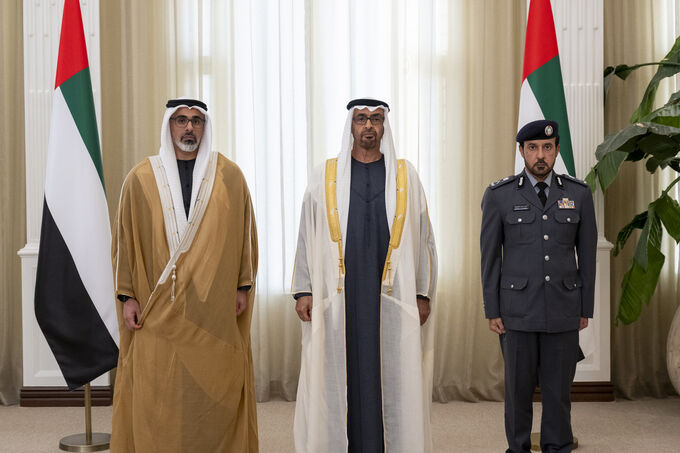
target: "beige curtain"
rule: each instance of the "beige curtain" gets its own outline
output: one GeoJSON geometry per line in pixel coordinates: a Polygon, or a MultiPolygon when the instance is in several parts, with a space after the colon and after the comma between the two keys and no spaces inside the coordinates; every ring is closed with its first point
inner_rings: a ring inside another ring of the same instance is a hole
{"type": "Polygon", "coordinates": [[[182,93],[206,98],[217,122],[215,146],[242,166],[255,201],[261,247],[257,305],[253,318],[253,347],[258,400],[266,400],[274,393],[293,400],[299,371],[299,328],[289,291],[300,204],[309,169],[338,151],[347,99],[366,95],[388,98],[393,108],[392,121],[398,152],[418,166],[429,200],[440,255],[440,279],[437,306],[435,397],[442,402],[451,399],[502,399],[502,361],[497,337],[490,333],[483,315],[479,269],[480,200],[487,183],[512,173],[526,10],[525,0],[420,0],[416,2],[330,2],[295,0],[287,2],[129,1],[102,2],[102,144],[110,209],[114,211],[122,178],[141,158],[156,152],[164,100],[182,93]]]}
{"type": "Polygon", "coordinates": [[[168,98],[168,93],[173,93],[174,69],[169,63],[173,57],[173,42],[168,41],[172,10],[167,7],[170,2],[160,1],[131,1],[118,2],[100,1],[102,116],[102,152],[105,179],[110,218],[114,220],[123,179],[132,167],[151,154],[157,154],[160,143],[160,124],[164,112],[163,107],[168,98]]]}
{"type": "Polygon", "coordinates": [[[437,318],[434,392],[436,400],[461,399],[471,401],[490,399],[499,400],[503,398],[503,364],[497,335],[492,334],[484,317],[481,288],[479,244],[479,230],[481,222],[481,198],[487,184],[514,172],[514,152],[526,16],[526,2],[522,0],[509,2],[488,0],[459,2],[459,8],[449,10],[449,51],[444,76],[446,80],[446,108],[445,136],[439,161],[438,203],[429,209],[437,219],[436,227],[438,251],[440,262],[438,301],[434,314],[437,318]]]}
{"type": "MultiPolygon", "coordinates": [[[[678,247],[666,236],[663,249],[666,259],[657,290],[649,305],[644,307],[640,319],[629,326],[620,325],[612,327],[612,380],[621,394],[627,397],[655,396],[659,397],[674,394],[666,369],[666,339],[672,318],[678,305],[678,288],[679,282],[678,247]]],[[[604,65],[633,64],[660,60],[670,49],[675,39],[680,33],[679,24],[680,2],[673,0],[605,0],[604,32],[605,36],[604,65]]],[[[614,241],[619,230],[636,214],[646,209],[649,202],[656,198],[677,174],[671,170],[651,176],[639,162],[624,164],[618,179],[605,194],[605,234],[610,241],[614,241]]],[[[640,101],[648,82],[656,71],[655,67],[638,70],[625,81],[616,80],[612,83],[605,108],[605,134],[613,133],[626,125],[640,101]]],[[[638,235],[635,234],[621,255],[612,259],[611,287],[612,299],[612,319],[615,319],[622,277],[629,267],[638,235]]],[[[680,89],[678,78],[661,84],[657,94],[657,104],[663,105],[671,93],[680,89]]],[[[677,189],[672,195],[678,198],[677,189]]]]}
{"type": "Polygon", "coordinates": [[[0,220],[0,404],[17,404],[21,383],[21,267],[17,251],[23,247],[26,241],[25,223],[24,119],[23,96],[23,35],[22,0],[9,0],[0,2],[0,105],[4,109],[0,118],[0,204],[3,214],[0,220]]]}

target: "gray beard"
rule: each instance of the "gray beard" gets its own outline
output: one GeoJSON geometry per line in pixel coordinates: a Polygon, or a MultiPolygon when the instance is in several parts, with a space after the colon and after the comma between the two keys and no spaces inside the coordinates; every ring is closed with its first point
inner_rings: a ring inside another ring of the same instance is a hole
{"type": "Polygon", "coordinates": [[[199,145],[199,142],[189,143],[184,143],[180,140],[182,139],[178,139],[173,143],[180,149],[184,152],[194,152],[198,149],[199,145]]]}

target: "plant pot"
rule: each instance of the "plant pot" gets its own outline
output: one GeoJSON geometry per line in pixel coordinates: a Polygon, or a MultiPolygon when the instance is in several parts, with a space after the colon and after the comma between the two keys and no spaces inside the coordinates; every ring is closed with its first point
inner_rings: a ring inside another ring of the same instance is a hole
{"type": "Polygon", "coordinates": [[[677,393],[680,394],[680,306],[677,307],[669,332],[667,340],[667,368],[670,379],[677,393]]]}

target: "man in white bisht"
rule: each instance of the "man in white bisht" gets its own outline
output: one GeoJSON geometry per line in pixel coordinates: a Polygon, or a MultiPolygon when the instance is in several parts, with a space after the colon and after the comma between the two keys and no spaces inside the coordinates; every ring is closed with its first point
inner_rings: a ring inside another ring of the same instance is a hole
{"type": "Polygon", "coordinates": [[[330,159],[312,174],[303,202],[292,289],[298,314],[302,321],[302,360],[294,424],[295,445],[298,452],[411,452],[432,452],[430,418],[432,383],[434,321],[429,316],[434,301],[437,273],[437,256],[424,192],[415,168],[406,160],[397,160],[387,115],[389,108],[385,102],[369,99],[357,99],[349,103],[341,150],[337,159],[330,159]]]}

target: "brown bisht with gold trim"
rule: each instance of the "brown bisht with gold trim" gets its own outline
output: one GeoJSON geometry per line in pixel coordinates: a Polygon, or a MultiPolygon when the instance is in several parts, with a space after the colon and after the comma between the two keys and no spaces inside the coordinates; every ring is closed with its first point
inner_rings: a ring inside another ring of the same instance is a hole
{"type": "Polygon", "coordinates": [[[195,181],[191,211],[182,226],[175,219],[169,167],[162,155],[145,160],[131,171],[124,182],[113,238],[113,259],[117,295],[134,296],[140,303],[142,329],[132,332],[125,328],[120,303],[118,309],[121,343],[115,392],[111,451],[131,453],[168,452],[257,452],[258,446],[250,331],[257,260],[257,236],[251,200],[244,177],[236,165],[218,153],[206,153],[202,163],[199,155],[196,165],[205,165],[204,177],[195,181]],[[237,317],[235,303],[237,287],[250,286],[247,310],[237,317]]]}

